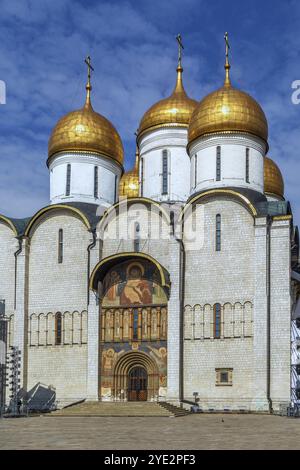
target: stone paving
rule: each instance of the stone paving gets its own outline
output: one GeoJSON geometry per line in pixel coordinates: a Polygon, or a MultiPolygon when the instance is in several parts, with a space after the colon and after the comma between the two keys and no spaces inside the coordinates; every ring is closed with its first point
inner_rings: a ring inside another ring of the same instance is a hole
{"type": "Polygon", "coordinates": [[[124,417],[120,418],[98,417],[35,417],[0,420],[0,449],[100,449],[117,450],[130,449],[134,450],[143,449],[153,450],[158,449],[174,450],[179,449],[300,449],[300,419],[273,416],[253,415],[204,415],[190,415],[178,418],[154,417],[124,417]]]}

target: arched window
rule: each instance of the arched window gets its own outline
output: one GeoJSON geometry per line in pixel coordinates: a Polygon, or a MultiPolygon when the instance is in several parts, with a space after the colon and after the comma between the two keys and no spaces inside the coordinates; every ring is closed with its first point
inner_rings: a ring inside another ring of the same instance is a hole
{"type": "Polygon", "coordinates": [[[221,216],[222,215],[218,214],[216,216],[216,251],[221,251],[221,216]]]}
{"type": "Polygon", "coordinates": [[[61,345],[62,343],[62,315],[59,311],[55,316],[55,345],[61,345]]]}
{"type": "Polygon", "coordinates": [[[94,168],[94,197],[97,198],[98,198],[98,168],[96,165],[94,168]]]}
{"type": "Polygon", "coordinates": [[[162,155],[162,195],[164,195],[168,194],[168,152],[167,150],[163,150],[162,155]]]}
{"type": "Polygon", "coordinates": [[[219,339],[221,336],[221,305],[218,303],[217,302],[214,306],[214,337],[215,339],[219,339]]]}
{"type": "Polygon", "coordinates": [[[139,338],[139,320],[138,322],[139,317],[139,313],[137,308],[135,308],[133,309],[132,326],[132,339],[134,340],[138,340],[139,338]]]}
{"type": "Polygon", "coordinates": [[[66,180],[66,196],[68,196],[70,195],[71,179],[71,164],[69,164],[67,165],[66,180]]]}
{"type": "Polygon", "coordinates": [[[217,146],[216,153],[216,181],[220,181],[221,179],[221,147],[219,146],[217,146]]]}
{"type": "Polygon", "coordinates": [[[194,176],[194,186],[196,189],[197,183],[197,153],[195,156],[195,161],[194,176]]]}
{"type": "Polygon", "coordinates": [[[63,261],[63,230],[61,229],[59,229],[58,236],[58,263],[60,263],[60,265],[63,261]]]}
{"type": "Polygon", "coordinates": [[[136,222],[134,225],[134,250],[135,252],[139,252],[140,250],[140,224],[136,222]]]}
{"type": "Polygon", "coordinates": [[[249,148],[246,148],[246,182],[249,183],[250,183],[249,168],[249,148]]]}
{"type": "Polygon", "coordinates": [[[140,182],[141,188],[141,196],[143,196],[144,182],[144,158],[141,158],[140,161],[141,172],[140,176],[141,180],[140,182]]]}

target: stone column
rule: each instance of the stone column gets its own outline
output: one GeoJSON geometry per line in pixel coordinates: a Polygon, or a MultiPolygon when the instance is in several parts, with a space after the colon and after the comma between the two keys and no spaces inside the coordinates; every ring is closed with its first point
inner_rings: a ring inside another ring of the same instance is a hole
{"type": "Polygon", "coordinates": [[[170,239],[169,250],[171,254],[169,261],[169,269],[171,284],[170,298],[168,304],[168,355],[167,378],[167,400],[178,403],[180,399],[180,329],[181,325],[180,318],[181,313],[180,310],[180,261],[181,257],[180,252],[180,244],[173,237],[170,239]]]}
{"type": "MultiPolygon", "coordinates": [[[[90,290],[88,310],[88,337],[87,380],[87,400],[92,401],[98,401],[99,395],[99,350],[100,328],[100,316],[99,318],[100,311],[96,296],[94,291],[90,290]]],[[[99,259],[99,243],[97,240],[96,246],[90,251],[90,267],[91,273],[99,259]]]]}
{"type": "Polygon", "coordinates": [[[290,228],[291,220],[285,217],[278,216],[274,218],[271,231],[271,325],[271,398],[274,411],[278,411],[281,403],[289,404],[290,398],[291,386],[290,382],[291,364],[291,310],[292,306],[291,291],[291,257],[290,228]]]}
{"type": "Polygon", "coordinates": [[[254,254],[255,260],[255,271],[254,275],[255,283],[254,307],[253,314],[253,396],[251,407],[252,411],[269,411],[269,406],[267,396],[267,263],[268,259],[267,252],[267,220],[264,216],[255,220],[255,250],[254,254]]]}
{"type": "Polygon", "coordinates": [[[21,353],[20,387],[27,391],[27,377],[28,373],[27,368],[27,359],[28,353],[27,349],[28,345],[28,285],[29,263],[29,239],[25,238],[22,241],[22,250],[17,257],[16,284],[16,302],[14,326],[14,345],[18,348],[21,353]]]}

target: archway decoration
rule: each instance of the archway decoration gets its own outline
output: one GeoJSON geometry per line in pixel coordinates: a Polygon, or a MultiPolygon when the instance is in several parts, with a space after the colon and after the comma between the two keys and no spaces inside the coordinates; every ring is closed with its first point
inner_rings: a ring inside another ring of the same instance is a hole
{"type": "Polygon", "coordinates": [[[168,271],[156,260],[151,256],[147,254],[143,253],[133,252],[125,252],[112,255],[107,257],[100,261],[94,268],[90,278],[90,288],[95,291],[99,293],[99,283],[103,283],[105,277],[110,269],[119,264],[125,261],[132,261],[130,262],[141,261],[139,262],[147,261],[151,264],[156,267],[159,277],[159,282],[164,289],[167,295],[169,295],[170,285],[170,277],[168,271]]]}
{"type": "Polygon", "coordinates": [[[115,399],[124,400],[139,399],[139,397],[130,396],[130,385],[129,380],[130,372],[135,368],[141,367],[147,372],[147,380],[146,399],[149,401],[157,399],[159,392],[159,373],[157,365],[151,357],[145,353],[132,351],[134,352],[125,353],[117,362],[114,369],[114,389],[113,391],[115,399]]]}
{"type": "Polygon", "coordinates": [[[189,207],[197,202],[202,200],[206,198],[222,195],[232,197],[236,199],[243,205],[244,205],[254,218],[258,214],[256,209],[249,199],[237,190],[227,189],[213,189],[197,194],[190,199],[187,203],[182,210],[179,219],[181,222],[183,218],[189,207]]]}
{"type": "Polygon", "coordinates": [[[91,230],[91,225],[88,219],[84,213],[79,209],[75,207],[65,204],[54,204],[43,208],[36,213],[30,220],[26,228],[24,236],[29,237],[32,229],[37,221],[45,214],[51,213],[55,210],[66,210],[72,212],[78,216],[82,221],[88,230],[91,230]]]}

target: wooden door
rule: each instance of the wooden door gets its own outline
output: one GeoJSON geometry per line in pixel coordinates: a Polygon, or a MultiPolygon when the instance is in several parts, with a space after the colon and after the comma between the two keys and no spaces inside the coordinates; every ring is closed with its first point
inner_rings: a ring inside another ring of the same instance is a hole
{"type": "Polygon", "coordinates": [[[128,378],[128,401],[147,401],[147,371],[142,367],[138,366],[130,370],[128,378]]]}

